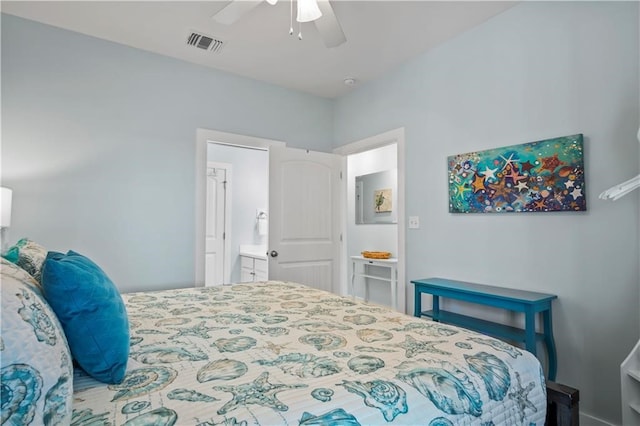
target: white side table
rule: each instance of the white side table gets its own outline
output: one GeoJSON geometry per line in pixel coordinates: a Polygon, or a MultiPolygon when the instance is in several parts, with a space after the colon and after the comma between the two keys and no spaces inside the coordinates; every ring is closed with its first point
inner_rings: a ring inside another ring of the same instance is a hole
{"type": "Polygon", "coordinates": [[[352,296],[355,297],[355,280],[356,276],[364,279],[365,289],[365,301],[368,301],[369,297],[369,287],[367,279],[372,279],[389,282],[391,289],[391,303],[394,310],[398,310],[397,305],[397,258],[381,259],[374,259],[366,258],[360,255],[361,256],[351,256],[352,264],[351,291],[352,296]],[[389,269],[390,271],[389,277],[368,274],[367,267],[370,266],[375,266],[389,269]]]}

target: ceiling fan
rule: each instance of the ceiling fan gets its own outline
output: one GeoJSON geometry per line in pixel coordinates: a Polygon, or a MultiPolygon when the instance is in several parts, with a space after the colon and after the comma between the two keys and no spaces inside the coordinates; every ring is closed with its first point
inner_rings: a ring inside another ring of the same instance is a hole
{"type": "MultiPolygon", "coordinates": [[[[314,22],[315,25],[327,48],[336,47],[346,42],[346,38],[340,24],[337,19],[329,0],[296,0],[297,18],[297,22],[314,22]]],[[[264,1],[272,5],[276,4],[278,0],[233,0],[212,17],[216,22],[227,25],[232,25],[244,15],[252,10],[264,1]]],[[[293,34],[293,25],[290,29],[290,34],[293,34]]],[[[291,0],[293,8],[293,0],[291,0]]]]}

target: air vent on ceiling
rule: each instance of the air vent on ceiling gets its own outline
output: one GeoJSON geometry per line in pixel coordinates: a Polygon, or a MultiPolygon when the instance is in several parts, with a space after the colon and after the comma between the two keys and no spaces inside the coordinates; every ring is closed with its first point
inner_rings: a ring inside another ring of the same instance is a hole
{"type": "Polygon", "coordinates": [[[188,45],[204,50],[206,50],[217,53],[222,49],[224,42],[214,37],[197,32],[191,31],[188,36],[187,43],[188,45]]]}

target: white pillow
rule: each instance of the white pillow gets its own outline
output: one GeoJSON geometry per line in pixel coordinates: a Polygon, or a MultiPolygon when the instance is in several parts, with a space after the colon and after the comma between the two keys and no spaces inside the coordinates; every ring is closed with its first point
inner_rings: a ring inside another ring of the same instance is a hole
{"type": "Polygon", "coordinates": [[[0,270],[2,308],[0,346],[2,397],[2,409],[0,423],[27,425],[71,424],[73,389],[73,375],[71,354],[64,334],[57,318],[45,300],[35,280],[25,271],[5,259],[1,259],[0,270]]]}

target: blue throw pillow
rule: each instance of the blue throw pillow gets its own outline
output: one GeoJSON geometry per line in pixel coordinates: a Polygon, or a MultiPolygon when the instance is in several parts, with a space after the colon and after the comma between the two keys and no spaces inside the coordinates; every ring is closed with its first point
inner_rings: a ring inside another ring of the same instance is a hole
{"type": "Polygon", "coordinates": [[[86,257],[70,250],[66,255],[62,253],[48,252],[42,271],[42,282],[44,295],[59,319],[67,338],[72,355],[80,367],[97,380],[111,384],[121,382],[125,374],[129,352],[129,327],[126,309],[122,299],[115,285],[97,265],[86,257]]]}

